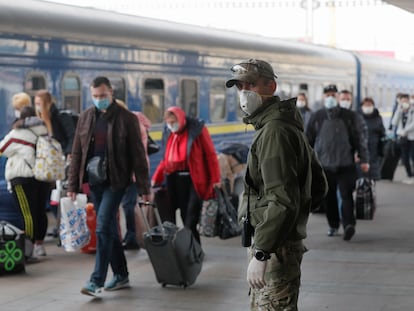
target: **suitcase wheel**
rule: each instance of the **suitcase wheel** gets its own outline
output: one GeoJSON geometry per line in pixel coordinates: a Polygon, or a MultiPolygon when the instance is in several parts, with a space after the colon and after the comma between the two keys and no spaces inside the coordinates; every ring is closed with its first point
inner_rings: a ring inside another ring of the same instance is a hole
{"type": "Polygon", "coordinates": [[[164,288],[168,285],[166,283],[162,283],[162,287],[164,288]]]}

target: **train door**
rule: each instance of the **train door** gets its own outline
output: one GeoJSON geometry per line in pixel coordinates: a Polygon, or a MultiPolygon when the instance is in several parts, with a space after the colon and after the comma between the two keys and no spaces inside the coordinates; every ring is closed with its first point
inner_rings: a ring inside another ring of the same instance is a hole
{"type": "Polygon", "coordinates": [[[182,79],[180,83],[180,92],[178,106],[184,110],[188,116],[197,117],[199,116],[198,89],[198,84],[197,80],[193,79],[182,79]]]}
{"type": "Polygon", "coordinates": [[[122,101],[127,105],[127,95],[126,97],[127,92],[126,83],[124,78],[119,76],[113,75],[107,75],[107,76],[111,83],[113,90],[113,94],[114,98],[115,98],[122,101]]]}
{"type": "Polygon", "coordinates": [[[162,123],[163,119],[163,112],[165,108],[165,84],[163,80],[159,78],[148,78],[144,80],[142,104],[141,108],[143,112],[147,117],[153,124],[158,124],[162,123]]]}
{"type": "Polygon", "coordinates": [[[211,122],[216,122],[225,121],[227,115],[226,98],[226,94],[225,81],[220,79],[213,79],[210,81],[209,104],[209,118],[211,122]]]}
{"type": "Polygon", "coordinates": [[[81,86],[80,79],[78,75],[74,73],[68,73],[63,76],[62,82],[62,88],[61,86],[62,93],[62,97],[61,106],[58,108],[62,108],[65,110],[69,110],[77,113],[81,113],[81,86]]]}

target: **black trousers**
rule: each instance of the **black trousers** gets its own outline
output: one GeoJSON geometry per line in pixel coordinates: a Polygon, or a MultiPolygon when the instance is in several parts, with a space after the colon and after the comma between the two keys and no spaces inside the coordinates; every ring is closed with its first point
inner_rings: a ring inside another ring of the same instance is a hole
{"type": "Polygon", "coordinates": [[[339,228],[340,224],[340,219],[337,196],[337,191],[338,187],[342,200],[342,222],[344,229],[348,224],[355,225],[356,221],[354,213],[354,204],[353,193],[357,176],[356,165],[351,165],[353,166],[341,167],[335,170],[324,169],[327,178],[328,186],[328,193],[324,200],[324,206],[328,223],[331,228],[339,228]]]}
{"type": "Polygon", "coordinates": [[[181,213],[181,216],[184,226],[191,230],[196,240],[200,243],[200,236],[197,227],[199,221],[202,205],[202,200],[200,199],[195,191],[189,172],[175,172],[167,176],[167,185],[168,193],[173,211],[179,208],[181,213]]]}
{"type": "Polygon", "coordinates": [[[51,185],[50,183],[38,181],[34,179],[30,179],[28,182],[20,184],[16,184],[12,186],[14,196],[19,205],[24,221],[24,229],[27,236],[32,242],[40,240],[43,241],[46,235],[48,224],[48,220],[46,212],[46,208],[47,202],[50,198],[51,185]]]}

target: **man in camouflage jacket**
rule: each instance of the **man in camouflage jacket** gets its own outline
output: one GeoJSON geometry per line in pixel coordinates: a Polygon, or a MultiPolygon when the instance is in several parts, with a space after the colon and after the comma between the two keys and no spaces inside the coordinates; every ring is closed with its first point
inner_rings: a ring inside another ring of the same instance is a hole
{"type": "Polygon", "coordinates": [[[306,235],[306,225],[310,211],[318,206],[327,192],[326,178],[318,161],[303,132],[303,121],[295,105],[296,99],[281,101],[278,96],[273,96],[276,90],[275,76],[272,67],[265,61],[250,59],[232,67],[233,77],[225,83],[228,88],[236,85],[239,91],[240,107],[247,114],[243,122],[253,125],[256,131],[248,157],[243,201],[239,210],[239,221],[245,221],[248,205],[250,212],[249,220],[254,230],[253,244],[249,249],[249,262],[247,277],[251,290],[251,310],[297,310],[301,271],[300,267],[303,254],[306,249],[302,242],[306,235]]]}

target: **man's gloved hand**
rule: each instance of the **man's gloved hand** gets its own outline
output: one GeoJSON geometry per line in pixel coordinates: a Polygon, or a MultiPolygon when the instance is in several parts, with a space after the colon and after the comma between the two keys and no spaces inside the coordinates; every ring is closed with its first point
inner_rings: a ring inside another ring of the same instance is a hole
{"type": "Polygon", "coordinates": [[[264,278],[265,271],[267,266],[267,261],[260,261],[253,257],[250,262],[248,267],[247,274],[247,280],[251,288],[255,289],[259,289],[263,288],[266,284],[264,278]]]}

